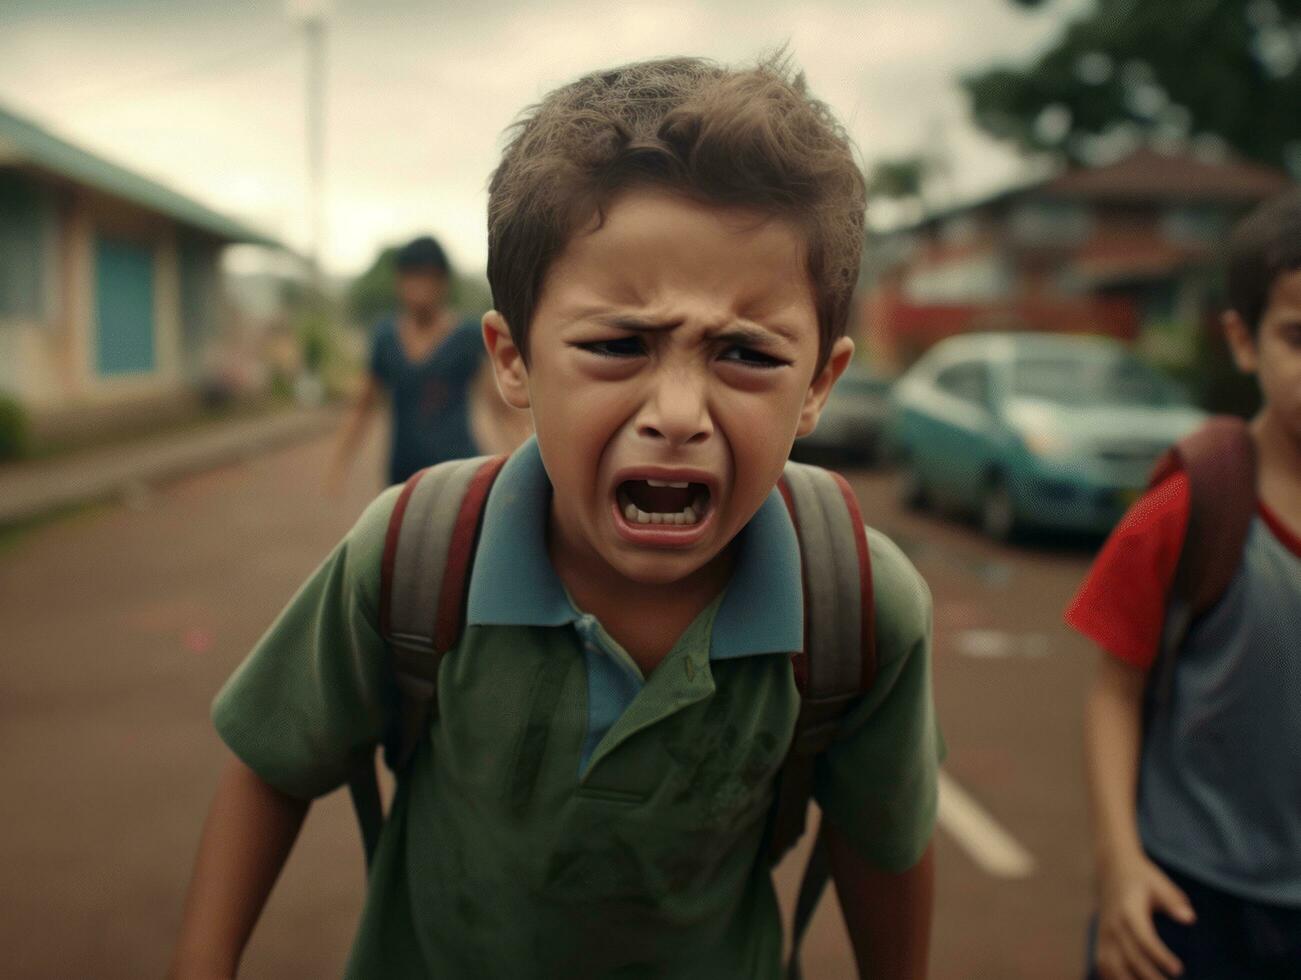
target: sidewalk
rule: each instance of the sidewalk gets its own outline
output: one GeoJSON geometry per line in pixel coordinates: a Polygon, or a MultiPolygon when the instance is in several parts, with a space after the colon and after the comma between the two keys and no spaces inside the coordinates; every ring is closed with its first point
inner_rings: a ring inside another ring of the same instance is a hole
{"type": "Polygon", "coordinates": [[[36,519],[68,508],[128,494],[140,487],[230,463],[329,431],[337,422],[337,408],[326,407],[307,409],[290,409],[261,417],[230,420],[129,444],[89,450],[53,460],[14,464],[0,468],[0,527],[36,519]]]}

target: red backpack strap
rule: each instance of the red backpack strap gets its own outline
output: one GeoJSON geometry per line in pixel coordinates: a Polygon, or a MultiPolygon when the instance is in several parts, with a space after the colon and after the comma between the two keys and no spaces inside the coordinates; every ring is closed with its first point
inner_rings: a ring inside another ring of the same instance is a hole
{"type": "MultiPolygon", "coordinates": [[[[816,759],[831,743],[841,717],[851,704],[871,687],[876,675],[875,608],[867,534],[856,499],[847,482],[839,474],[790,462],[778,486],[797,531],[805,602],[804,650],[792,655],[792,666],[802,700],[791,745],[779,776],[770,832],[770,859],[774,864],[804,833],[816,759]]],[[[825,844],[820,830],[802,880],[795,913],[789,975],[798,978],[800,942],[830,874],[825,844]]]]}
{"type": "Polygon", "coordinates": [[[468,587],[474,552],[489,492],[507,458],[503,455],[489,458],[480,465],[469,482],[451,535],[433,632],[434,648],[440,656],[452,648],[459,639],[464,623],[468,587]]]}
{"type": "Polygon", "coordinates": [[[1257,478],[1255,446],[1246,423],[1237,417],[1217,416],[1170,448],[1157,463],[1148,485],[1155,486],[1179,470],[1187,474],[1190,495],[1188,522],[1167,604],[1167,611],[1156,664],[1150,674],[1150,690],[1157,700],[1167,700],[1172,692],[1175,657],[1195,619],[1210,609],[1224,595],[1241,565],[1244,546],[1257,508],[1257,478]]]}
{"type": "MultiPolygon", "coordinates": [[[[436,710],[438,671],[442,656],[458,642],[464,625],[465,605],[474,552],[489,492],[506,456],[452,461],[417,472],[405,484],[390,516],[382,559],[379,607],[380,630],[390,649],[400,700],[397,722],[385,745],[385,757],[389,767],[398,773],[408,765],[428,727],[431,712],[436,710]]],[[[349,782],[369,861],[374,854],[384,816],[373,759],[367,759],[349,782]]]]}
{"type": "Polygon", "coordinates": [[[395,772],[406,766],[427,726],[429,709],[436,696],[437,675],[442,656],[456,644],[461,633],[474,548],[490,488],[506,457],[479,458],[441,463],[410,478],[391,516],[382,570],[380,604],[382,631],[392,653],[397,682],[403,701],[399,716],[400,728],[390,740],[385,756],[395,772]]]}
{"type": "Polygon", "coordinates": [[[869,690],[877,672],[873,586],[867,533],[855,495],[842,475],[813,466],[788,463],[778,487],[794,524],[799,544],[805,603],[805,649],[792,656],[796,680],[806,701],[841,703],[869,690]]]}

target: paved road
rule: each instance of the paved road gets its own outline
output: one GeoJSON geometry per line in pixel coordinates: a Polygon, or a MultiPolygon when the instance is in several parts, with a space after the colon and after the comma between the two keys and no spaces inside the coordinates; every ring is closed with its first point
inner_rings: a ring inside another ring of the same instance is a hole
{"type": "MultiPolygon", "coordinates": [[[[0,947],[5,950],[4,976],[130,978],[161,975],[173,939],[193,849],[223,751],[206,719],[209,698],[299,583],[369,498],[372,485],[360,474],[347,500],[331,503],[320,495],[328,444],[315,442],[183,481],[127,506],[101,509],[40,529],[0,554],[0,755],[5,783],[0,799],[0,947]]],[[[939,839],[939,890],[933,975],[937,978],[1053,978],[1074,976],[1089,885],[1077,735],[1087,650],[1057,627],[1060,609],[1087,563],[1083,550],[993,548],[959,525],[897,512],[887,477],[860,473],[854,480],[870,521],[898,538],[933,585],[937,609],[937,697],[950,748],[945,828],[939,839]]],[[[311,977],[339,974],[363,895],[360,851],[345,796],[337,794],[317,806],[246,956],[245,977],[311,977]]],[[[805,972],[812,979],[851,976],[848,950],[832,899],[815,919],[805,972]]],[[[790,896],[794,867],[778,870],[784,897],[790,896]]],[[[362,469],[379,472],[374,453],[362,469]]]]}

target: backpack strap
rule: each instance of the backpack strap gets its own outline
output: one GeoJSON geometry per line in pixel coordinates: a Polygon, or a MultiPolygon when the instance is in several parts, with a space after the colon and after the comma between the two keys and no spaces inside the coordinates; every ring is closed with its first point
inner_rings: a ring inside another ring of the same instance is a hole
{"type": "Polygon", "coordinates": [[[1148,486],[1155,486],[1180,469],[1188,476],[1190,495],[1188,524],[1167,603],[1167,611],[1156,662],[1151,673],[1150,690],[1154,702],[1167,703],[1172,695],[1175,658],[1194,621],[1208,610],[1224,595],[1241,565],[1243,550],[1257,506],[1256,449],[1245,421],[1231,416],[1216,416],[1171,447],[1156,464],[1148,486]]]}
{"type": "MultiPolygon", "coordinates": [[[[402,772],[413,757],[436,706],[438,670],[443,655],[458,642],[464,623],[466,596],[475,547],[489,490],[507,457],[500,456],[451,461],[417,472],[406,483],[391,514],[382,558],[379,609],[380,631],[389,647],[400,700],[397,723],[385,742],[385,761],[394,772],[402,772]]],[[[365,845],[368,865],[376,849],[384,816],[373,756],[356,769],[349,786],[365,845]]]]}
{"type": "MultiPolygon", "coordinates": [[[[853,492],[841,475],[808,465],[788,463],[779,487],[795,525],[799,543],[805,603],[804,650],[793,655],[792,665],[802,700],[790,749],[780,772],[770,838],[770,858],[774,864],[802,835],[812,794],[815,762],[833,740],[841,716],[853,701],[871,688],[876,674],[874,599],[866,530],[853,492]]],[[[796,907],[788,977],[800,980],[800,943],[830,874],[824,834],[820,829],[802,880],[796,907]]]]}

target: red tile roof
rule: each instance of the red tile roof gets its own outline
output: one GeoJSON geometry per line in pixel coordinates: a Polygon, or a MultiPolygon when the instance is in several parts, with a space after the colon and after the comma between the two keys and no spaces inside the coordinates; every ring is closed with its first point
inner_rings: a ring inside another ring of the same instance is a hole
{"type": "Polygon", "coordinates": [[[1057,197],[1195,201],[1200,200],[1249,202],[1269,197],[1286,189],[1293,184],[1284,171],[1241,160],[1213,162],[1186,155],[1165,155],[1150,149],[1141,149],[1113,164],[1092,168],[1072,169],[1046,182],[1037,189],[1040,194],[1057,197]]]}

